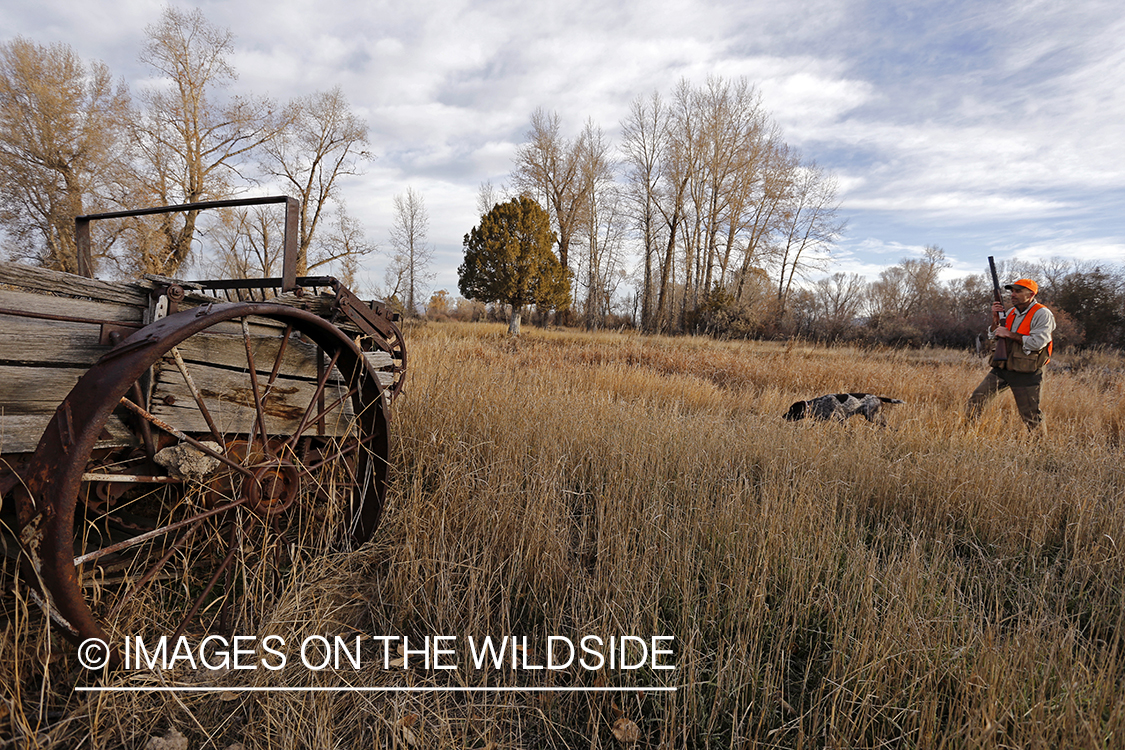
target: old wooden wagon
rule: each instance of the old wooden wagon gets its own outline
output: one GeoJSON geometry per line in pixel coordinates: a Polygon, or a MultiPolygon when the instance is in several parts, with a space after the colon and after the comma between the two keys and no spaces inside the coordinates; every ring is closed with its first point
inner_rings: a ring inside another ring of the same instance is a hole
{"type": "Polygon", "coordinates": [[[387,480],[389,406],[403,385],[407,351],[395,318],[379,303],[364,303],[333,277],[295,277],[297,201],[283,197],[201,203],[78,218],[80,270],[89,256],[90,221],[150,214],[282,202],[287,216],[282,278],[186,281],[150,276],[132,283],[114,282],[0,262],[0,477],[5,523],[17,539],[23,582],[71,639],[99,638],[116,648],[127,635],[255,634],[294,574],[325,555],[369,540],[380,520],[387,480]]]}

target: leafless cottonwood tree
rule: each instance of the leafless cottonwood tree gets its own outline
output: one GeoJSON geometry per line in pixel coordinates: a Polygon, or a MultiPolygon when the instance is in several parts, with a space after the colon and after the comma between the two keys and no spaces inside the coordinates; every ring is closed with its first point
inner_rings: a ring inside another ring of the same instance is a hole
{"type": "Polygon", "coordinates": [[[318,267],[325,263],[332,263],[336,266],[334,275],[345,285],[358,293],[360,259],[376,252],[377,246],[368,240],[360,222],[346,212],[342,204],[327,217],[327,230],[317,242],[319,249],[316,254],[318,267]]]}
{"type": "Polygon", "coordinates": [[[768,143],[770,127],[758,94],[745,80],[729,82],[719,78],[710,78],[704,86],[692,92],[692,105],[698,117],[697,173],[690,184],[691,208],[690,251],[685,255],[694,262],[686,267],[694,272],[686,279],[692,297],[685,300],[685,309],[692,310],[698,307],[701,296],[712,288],[716,273],[724,281],[734,251],[747,227],[746,209],[753,199],[768,143]]]}
{"type": "Polygon", "coordinates": [[[890,321],[902,321],[911,318],[932,305],[936,294],[941,287],[939,277],[941,270],[949,266],[943,250],[934,244],[924,247],[922,258],[905,258],[900,263],[882,270],[878,279],[870,284],[867,297],[868,313],[877,326],[890,321]]]}
{"type": "MultiPolygon", "coordinates": [[[[201,265],[206,275],[221,278],[277,277],[281,275],[284,252],[284,226],[273,207],[260,206],[249,208],[223,209],[217,212],[220,220],[209,222],[206,232],[210,252],[201,265]]],[[[343,210],[333,210],[323,216],[314,255],[318,260],[309,268],[323,272],[327,270],[355,292],[360,259],[376,250],[375,246],[367,241],[362,226],[343,210]]]]}
{"type": "Polygon", "coordinates": [[[630,209],[627,213],[641,238],[641,254],[640,323],[642,330],[651,331],[655,329],[654,272],[658,262],[659,228],[659,215],[656,205],[658,186],[661,180],[666,122],[663,103],[658,93],[654,92],[648,97],[638,97],[631,104],[629,113],[622,124],[622,151],[625,168],[625,195],[630,209]]]}
{"type": "MultiPolygon", "coordinates": [[[[263,171],[279,180],[286,193],[298,199],[300,206],[298,241],[297,275],[303,275],[338,258],[323,245],[319,250],[313,245],[317,228],[330,212],[332,203],[338,197],[340,177],[360,174],[362,165],[371,155],[363,149],[367,144],[367,125],[352,112],[342,91],[338,87],[326,92],[321,92],[294,100],[284,118],[286,126],[273,137],[262,144],[261,163],[263,171]]],[[[341,250],[340,243],[334,243],[335,251],[341,250]]],[[[336,211],[343,211],[343,206],[337,203],[336,211]]]]}
{"type": "Polygon", "coordinates": [[[208,231],[209,244],[213,249],[212,254],[203,265],[208,276],[236,278],[270,277],[281,275],[284,246],[284,226],[277,220],[276,211],[264,206],[249,208],[225,209],[218,212],[219,220],[211,224],[208,231]]]}
{"type": "Polygon", "coordinates": [[[617,164],[611,146],[602,130],[589,121],[578,139],[582,150],[578,157],[579,175],[585,204],[578,215],[582,220],[576,231],[576,238],[580,240],[578,256],[581,269],[578,277],[585,288],[585,296],[583,317],[587,328],[597,327],[610,311],[613,292],[620,278],[619,272],[623,249],[625,222],[620,191],[616,181],[617,164]]]}
{"type": "Polygon", "coordinates": [[[100,61],[86,65],[69,46],[58,44],[43,47],[18,36],[0,47],[0,226],[14,241],[9,245],[12,256],[54,269],[77,272],[77,258],[74,235],[74,217],[106,209],[120,199],[127,166],[126,134],[130,104],[126,85],[114,82],[107,67],[100,61]]]}
{"type": "Polygon", "coordinates": [[[837,339],[853,324],[864,302],[869,283],[859,274],[838,272],[816,281],[812,289],[815,317],[819,321],[822,335],[829,340],[837,339]]]}
{"type": "Polygon", "coordinates": [[[757,295],[764,267],[776,253],[775,234],[780,224],[797,160],[780,136],[775,126],[771,126],[771,130],[760,152],[760,158],[755,166],[755,175],[744,210],[742,243],[740,248],[741,260],[735,274],[735,299],[741,303],[745,301],[747,294],[757,295]]]}
{"type": "MultiPolygon", "coordinates": [[[[146,28],[146,42],[140,57],[156,77],[155,84],[140,94],[141,110],[134,121],[133,138],[140,164],[137,176],[139,201],[152,205],[186,203],[228,197],[248,157],[286,127],[285,119],[268,100],[223,94],[238,75],[228,60],[233,51],[232,32],[212,25],[198,9],[186,12],[167,6],[159,22],[146,28]]],[[[133,263],[142,271],[172,275],[186,263],[191,253],[198,212],[165,215],[154,221],[159,229],[136,234],[133,263]]]]}
{"type": "Polygon", "coordinates": [[[509,200],[513,197],[507,187],[502,185],[498,187],[494,185],[489,179],[479,184],[476,207],[479,215],[486,215],[494,207],[498,204],[509,200]]]}
{"type": "Polygon", "coordinates": [[[518,150],[512,180],[517,189],[527,193],[547,207],[557,238],[558,255],[562,266],[568,267],[570,244],[582,221],[581,213],[586,199],[585,186],[582,181],[580,163],[584,145],[580,137],[572,141],[562,137],[560,119],[558,113],[548,113],[540,108],[532,114],[531,127],[527,134],[527,142],[518,150]]]}
{"type": "Polygon", "coordinates": [[[429,219],[422,196],[411,187],[405,194],[396,195],[394,199],[395,216],[391,231],[392,262],[390,266],[391,272],[396,280],[395,288],[402,293],[407,313],[412,316],[419,314],[417,304],[425,297],[422,285],[432,278],[429,269],[433,252],[428,242],[429,219]]]}
{"type": "MultiPolygon", "coordinates": [[[[795,279],[801,279],[834,240],[840,228],[835,218],[835,190],[829,174],[803,166],[782,141],[779,130],[762,106],[758,92],[742,78],[731,82],[715,76],[699,87],[682,80],[665,102],[658,93],[635,99],[622,127],[626,188],[632,222],[642,253],[641,321],[646,330],[685,330],[705,300],[728,299],[737,305],[759,304],[762,274],[770,270],[783,302],[795,279]]],[[[779,310],[784,306],[775,301],[770,304],[779,310]]]]}
{"type": "Polygon", "coordinates": [[[827,265],[827,251],[843,231],[844,222],[839,218],[836,181],[812,162],[794,170],[787,199],[782,207],[778,259],[777,286],[778,315],[783,317],[795,278],[803,276],[810,269],[822,270],[827,265]]]}
{"type": "MultiPolygon", "coordinates": [[[[688,217],[690,186],[697,169],[697,138],[698,118],[692,102],[693,93],[686,81],[681,81],[674,93],[668,116],[668,126],[666,130],[667,144],[664,150],[665,164],[662,174],[664,179],[655,204],[665,225],[666,238],[657,297],[656,330],[663,331],[673,326],[675,289],[676,285],[675,266],[678,240],[685,248],[690,244],[683,241],[688,217]]],[[[691,271],[685,249],[680,286],[684,291],[691,271]]]]}

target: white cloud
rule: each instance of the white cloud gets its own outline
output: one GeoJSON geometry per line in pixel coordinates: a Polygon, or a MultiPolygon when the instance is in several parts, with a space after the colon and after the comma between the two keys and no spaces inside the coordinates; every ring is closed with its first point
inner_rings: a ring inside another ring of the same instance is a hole
{"type": "MultiPolygon", "coordinates": [[[[871,268],[933,241],[955,254],[1002,246],[1014,253],[1078,253],[1107,258],[1125,245],[1117,205],[1125,195],[1125,165],[1119,155],[1125,100],[1117,91],[1125,73],[1125,20],[1115,3],[1092,0],[1008,1],[998,6],[971,1],[878,3],[832,0],[774,4],[689,0],[657,0],[640,4],[609,0],[552,0],[540,3],[446,0],[362,5],[324,0],[314,6],[285,0],[228,3],[200,0],[208,19],[233,29],[240,90],[284,99],[340,85],[357,113],[368,119],[376,161],[365,176],[344,187],[351,211],[365,222],[372,239],[385,242],[393,196],[411,185],[425,196],[432,218],[431,239],[442,248],[444,286],[449,286],[462,236],[475,220],[476,189],[483,179],[501,182],[535,107],[558,111],[567,130],[575,134],[589,118],[614,138],[631,99],[657,90],[667,95],[681,77],[698,84],[711,75],[747,79],[758,86],[766,106],[804,155],[838,174],[845,215],[862,239],[848,239],[838,255],[843,268],[871,268]]],[[[0,12],[0,39],[20,34],[41,42],[64,41],[86,59],[103,59],[135,87],[142,77],[137,58],[146,25],[158,21],[164,3],[153,0],[92,0],[82,4],[45,0],[0,12]]]]}

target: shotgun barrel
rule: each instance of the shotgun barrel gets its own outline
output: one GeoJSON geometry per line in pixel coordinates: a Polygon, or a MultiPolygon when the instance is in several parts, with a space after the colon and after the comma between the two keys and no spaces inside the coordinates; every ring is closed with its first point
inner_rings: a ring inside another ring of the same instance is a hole
{"type": "MultiPolygon", "coordinates": [[[[994,259],[991,255],[988,259],[994,290],[994,301],[1003,303],[1002,296],[994,259]]],[[[993,360],[998,362],[1007,360],[1007,350],[1006,339],[997,337],[995,340],[995,347],[993,360]]],[[[996,324],[1000,323],[997,316],[996,324]]]]}

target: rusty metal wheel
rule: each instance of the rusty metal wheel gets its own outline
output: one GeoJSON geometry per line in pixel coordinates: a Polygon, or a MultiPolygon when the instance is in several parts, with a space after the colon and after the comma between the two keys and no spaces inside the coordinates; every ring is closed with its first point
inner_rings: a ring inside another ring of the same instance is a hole
{"type": "Polygon", "coordinates": [[[388,450],[387,408],[377,374],[355,344],[337,328],[311,313],[276,304],[235,303],[186,310],[157,321],[118,344],[83,376],[51,421],[25,475],[31,492],[21,509],[22,535],[29,558],[51,600],[51,612],[73,639],[97,637],[117,647],[125,636],[255,634],[289,579],[317,556],[366,542],[378,524],[384,498],[388,450]],[[111,418],[131,426],[136,440],[111,442],[104,427],[111,418]]]}

